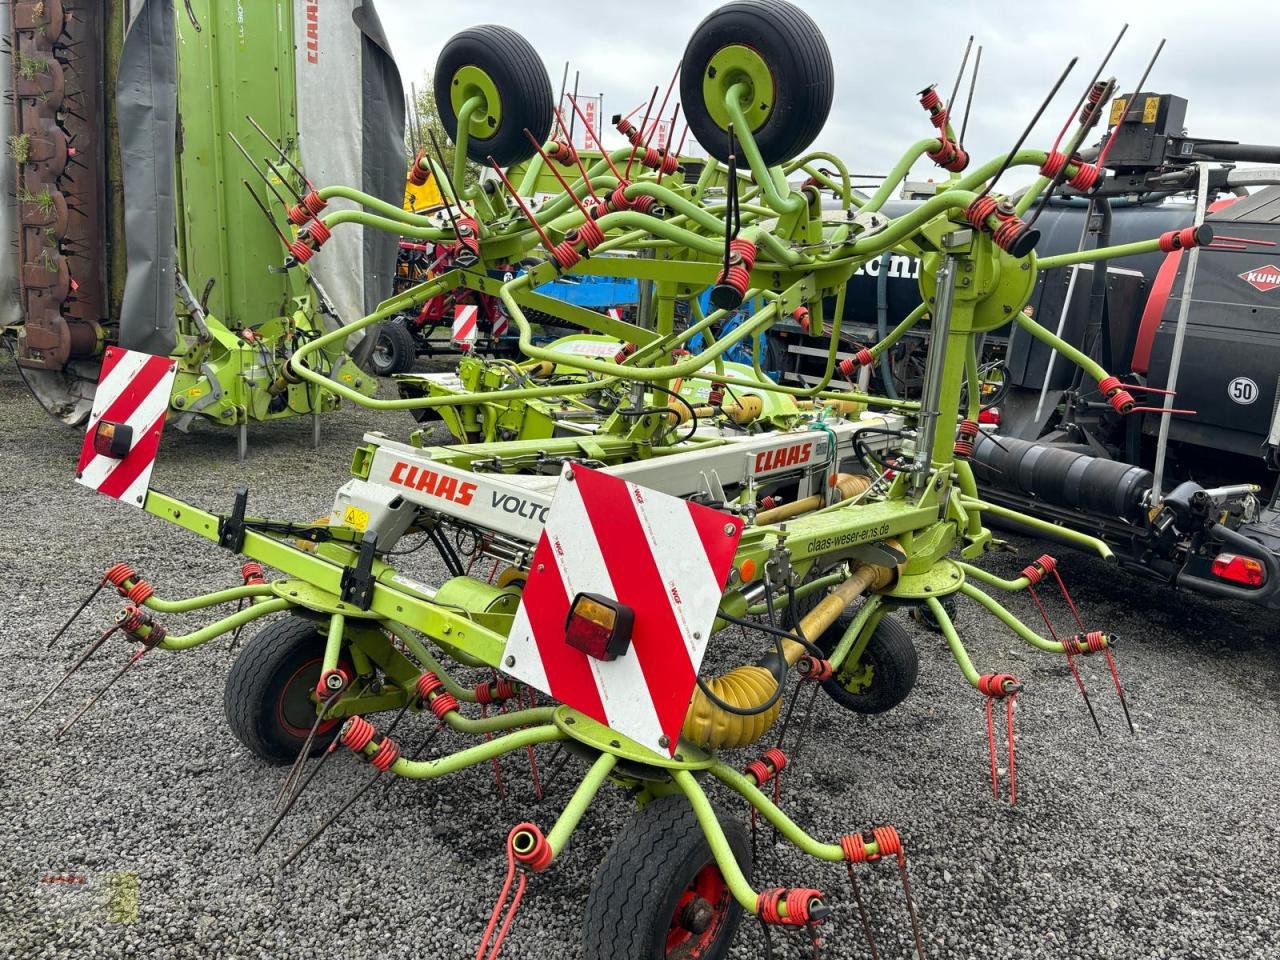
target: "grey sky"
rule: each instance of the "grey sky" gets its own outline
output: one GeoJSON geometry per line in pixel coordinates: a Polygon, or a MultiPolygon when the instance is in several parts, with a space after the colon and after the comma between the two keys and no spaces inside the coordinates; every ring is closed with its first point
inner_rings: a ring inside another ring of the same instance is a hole
{"type": "MultiPolygon", "coordinates": [[[[857,172],[884,172],[909,144],[932,130],[914,94],[933,82],[948,96],[968,34],[985,47],[966,146],[978,160],[1009,148],[1071,56],[1081,60],[1029,143],[1048,146],[1121,25],[1128,20],[1130,29],[1108,68],[1123,88],[1137,80],[1161,36],[1169,39],[1146,87],[1189,98],[1187,129],[1196,136],[1280,144],[1280,114],[1271,103],[1278,89],[1275,60],[1280,31],[1274,0],[1128,2],[1076,0],[1070,4],[980,1],[870,3],[798,0],[823,30],[833,54],[837,89],[830,119],[815,145],[838,153],[857,172]]],[[[380,0],[378,7],[406,83],[421,83],[447,39],[459,30],[480,23],[501,23],[525,35],[539,51],[557,91],[565,61],[581,72],[581,93],[604,94],[606,116],[645,101],[655,84],[666,85],[695,25],[720,4],[711,0],[615,5],[597,0],[557,0],[553,2],[380,0]]],[[[933,176],[936,169],[925,160],[913,171],[916,177],[933,176]]]]}

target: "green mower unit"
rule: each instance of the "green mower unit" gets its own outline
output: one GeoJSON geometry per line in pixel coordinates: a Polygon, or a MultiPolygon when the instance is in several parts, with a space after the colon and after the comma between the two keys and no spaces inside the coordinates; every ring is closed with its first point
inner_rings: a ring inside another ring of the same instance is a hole
{"type": "MultiPolygon", "coordinates": [[[[299,348],[342,326],[341,313],[363,314],[360,276],[330,297],[312,269],[270,270],[280,236],[290,235],[319,208],[300,166],[310,152],[300,138],[307,88],[305,44],[297,44],[296,20],[305,5],[283,0],[246,4],[215,0],[138,3],[51,1],[15,4],[11,32],[17,127],[9,142],[18,171],[21,322],[11,331],[24,380],[48,411],[73,426],[90,417],[104,349],[114,345],[172,357],[178,367],[167,416],[183,431],[196,419],[237,429],[243,457],[249,423],[306,415],[314,418],[339,406],[339,397],[292,374],[287,363],[299,348]]],[[[344,337],[313,351],[307,364],[317,373],[367,396],[377,385],[348,357],[344,337]]],[[[388,275],[394,244],[385,244],[388,275]]]]}
{"type": "MultiPolygon", "coordinates": [[[[1014,674],[975,663],[949,611],[966,600],[1039,653],[1065,659],[1092,715],[1076,659],[1105,657],[1128,720],[1109,633],[1086,624],[1052,557],[1042,556],[1009,581],[986,572],[977,561],[1001,545],[983,521],[994,514],[1046,532],[1050,525],[980,500],[968,460],[979,428],[975,339],[1011,320],[1083,367],[1122,415],[1135,402],[1114,377],[1021,312],[1037,278],[1035,203],[1065,181],[1084,185],[1098,170],[1077,153],[1117,83],[1096,71],[1050,150],[1023,147],[972,167],[936,89],[919,95],[933,132],[910,147],[885,184],[869,197],[853,190],[842,159],[809,149],[830,111],[834,78],[826,43],[810,17],[781,0],[739,0],[713,11],[697,28],[679,65],[679,105],[710,159],[695,182],[684,182],[679,156],[649,146],[656,120],[669,114],[676,77],[637,124],[618,118],[629,145],[588,161],[573,150],[538,53],[507,26],[475,26],[447,42],[435,70],[436,97],[458,150],[453,170],[430,148],[413,161],[445,187],[445,209],[419,216],[347,187],[317,186],[312,218],[270,258],[294,275],[349,225],[453,248],[445,270],[352,323],[301,344],[288,359],[287,376],[368,408],[443,417],[458,443],[367,435],[324,523],[257,516],[248,489],[217,513],[147,487],[156,436],[121,436],[127,416],[91,420],[79,479],[245,558],[242,587],[168,600],[128,563],[109,569],[97,588],[118,590],[128,604],[54,688],[117,632],[136,648],[129,667],[152,650],[185,651],[266,620],[230,670],[227,710],[233,734],[265,763],[291,764],[261,849],[339,746],[347,748],[378,778],[434,779],[514,753],[535,760],[553,744],[585,771],[554,825],[514,824],[507,845],[507,872],[477,957],[496,957],[530,873],[549,870],[605,785],[626,789],[639,810],[601,866],[585,912],[585,958],[724,957],[743,914],[802,932],[813,949],[843,928],[820,889],[758,884],[747,823],[712,803],[710,787],[738,796],[784,840],[818,860],[846,864],[859,910],[858,870],[881,861],[894,865],[906,890],[917,953],[927,939],[909,894],[905,844],[892,825],[815,839],[775,802],[777,779],[804,737],[805,694],[820,688],[846,710],[876,714],[901,704],[916,681],[916,650],[898,615],[923,609],[985,711],[992,794],[1017,798],[1013,701],[1024,685],[1014,674]],[[401,397],[376,399],[325,372],[316,360],[357,332],[461,290],[499,299],[518,332],[523,361],[465,359],[451,381],[402,380],[401,397]],[[852,271],[889,250],[921,258],[922,307],[852,363],[836,364],[843,294],[852,271]],[[762,373],[757,332],[802,312],[830,334],[825,376],[814,387],[781,386],[762,373]],[[557,276],[630,275],[655,285],[654,329],[555,302],[534,289],[557,276]],[[897,402],[857,392],[851,379],[929,312],[933,333],[922,400],[897,402]],[[1074,618],[1068,628],[1026,626],[998,597],[1048,586],[1061,591],[1074,618]],[[898,219],[880,211],[901,178],[924,156],[949,171],[934,197],[898,219]],[[758,655],[714,677],[700,677],[705,653],[729,630],[759,639],[758,655]],[[427,584],[396,569],[395,555],[422,545],[436,550],[449,576],[427,584]],[[475,744],[433,759],[412,745],[414,725],[428,738],[441,726],[475,737],[475,744]],[[586,332],[549,345],[534,344],[527,310],[547,313],[586,332]],[[165,615],[221,609],[210,625],[182,635],[165,632],[165,615]],[[1030,189],[1008,196],[997,188],[1012,166],[1039,172],[1030,189]],[[764,306],[719,340],[715,325],[751,297],[764,306]],[[751,367],[722,360],[736,342],[755,343],[751,367]],[[493,278],[493,264],[537,261],[516,279],[493,278]],[[465,157],[488,165],[479,183],[464,187],[465,157]],[[550,172],[560,191],[535,205],[535,185],[550,172]],[[676,306],[687,300],[691,323],[677,330],[676,306]],[[1006,776],[1001,776],[996,740],[1007,737],[1006,776]],[[695,302],[709,288],[713,309],[703,316],[695,302]],[[822,192],[835,191],[840,209],[823,209],[822,192]],[[339,196],[361,208],[325,210],[339,196]]],[[[1210,231],[1196,226],[1121,249],[1084,251],[1075,260],[1205,243],[1210,231]]],[[[110,362],[138,366],[158,385],[166,365],[123,351],[110,362]]],[[[1103,542],[1054,526],[1053,532],[1110,557],[1103,542]]]]}

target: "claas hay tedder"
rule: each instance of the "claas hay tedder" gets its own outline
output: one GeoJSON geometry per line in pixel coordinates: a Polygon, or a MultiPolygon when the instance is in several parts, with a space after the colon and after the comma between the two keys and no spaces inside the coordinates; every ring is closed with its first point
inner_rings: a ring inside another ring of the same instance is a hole
{"type": "MultiPolygon", "coordinates": [[[[815,950],[835,925],[830,899],[816,887],[757,888],[749,831],[709,798],[709,786],[745,798],[756,819],[817,860],[846,865],[860,912],[857,869],[882,860],[908,878],[903,840],[891,825],[817,840],[778,806],[775,788],[817,689],[854,713],[885,712],[906,698],[916,677],[916,650],[894,612],[922,607],[985,709],[992,791],[1017,797],[1013,705],[1020,679],[973,663],[950,612],[967,599],[1037,651],[1065,658],[1083,695],[1077,657],[1105,657],[1128,719],[1109,632],[1089,627],[1047,555],[1005,581],[973,563],[1001,544],[983,523],[994,512],[1036,529],[1046,525],[981,501],[968,462],[978,430],[975,338],[1011,319],[1082,366],[1120,414],[1136,403],[1112,375],[1021,313],[1037,276],[1035,203],[1067,181],[1084,189],[1099,171],[1076,154],[1117,84],[1096,69],[1049,150],[1024,146],[972,166],[947,106],[933,86],[918,95],[931,127],[874,195],[855,193],[839,157],[809,149],[832,107],[833,64],[817,25],[781,0],[739,0],[710,13],[696,29],[679,63],[678,103],[692,134],[713,158],[687,183],[680,156],[647,143],[677,83],[621,130],[629,145],[593,153],[573,149],[537,51],[507,26],[475,26],[446,43],[435,70],[436,95],[458,151],[451,171],[430,145],[413,160],[416,174],[435,173],[446,194],[443,210],[420,216],[344,187],[319,187],[316,198],[351,197],[362,209],[315,213],[287,242],[286,269],[323,256],[328,238],[350,224],[449,247],[452,260],[438,276],[387,301],[367,317],[306,343],[289,360],[293,375],[369,408],[456,417],[464,442],[433,446],[421,431],[410,444],[368,433],[325,522],[256,517],[248,489],[219,514],[147,487],[157,436],[130,423],[125,402],[94,410],[78,476],[243,558],[243,586],[168,600],[127,562],[108,569],[97,589],[117,590],[128,601],[112,626],[79,655],[58,686],[116,633],[136,649],[121,672],[153,650],[187,651],[268,618],[230,668],[226,710],[233,734],[266,763],[290,765],[264,845],[331,756],[349,750],[372,767],[370,778],[430,780],[511,755],[558,748],[587,770],[551,828],[520,822],[508,834],[507,873],[477,957],[496,955],[529,874],[550,869],[606,783],[629,791],[639,809],[599,870],[585,915],[585,957],[723,957],[743,914],[802,932],[815,950]],[[473,359],[468,379],[441,393],[406,380],[401,397],[374,399],[314,371],[308,355],[441,294],[463,290],[500,301],[518,332],[523,361],[473,359]],[[921,257],[922,307],[851,364],[836,365],[843,292],[852,271],[889,250],[921,257]],[[757,332],[796,314],[831,334],[825,377],[813,387],[779,386],[761,372],[757,332]],[[850,379],[928,312],[934,331],[921,401],[888,401],[853,390],[850,379]],[[655,286],[653,328],[572,307],[534,292],[557,276],[634,276],[655,286]],[[998,594],[1061,587],[1072,626],[1041,634],[1006,609],[998,594]],[[899,177],[925,156],[951,174],[926,203],[896,219],[879,212],[899,177]],[[699,676],[705,652],[741,629],[759,641],[758,655],[713,678],[699,676]],[[431,759],[398,739],[410,725],[474,735],[475,745],[431,759]],[[422,545],[435,549],[449,576],[430,585],[396,570],[395,555],[422,545]],[[589,336],[550,347],[534,345],[526,310],[583,327],[589,336]],[[538,400],[546,414],[538,435],[503,439],[492,421],[538,400]],[[189,635],[167,633],[166,614],[223,608],[222,617],[189,635]],[[728,335],[711,337],[717,322],[752,297],[764,305],[728,335]],[[1034,173],[1034,183],[1015,200],[998,188],[1014,167],[1034,173]],[[730,345],[757,340],[751,367],[722,362],[730,345]],[[537,260],[517,278],[494,278],[489,266],[537,260]],[[466,157],[492,172],[464,187],[466,157]],[[681,301],[693,303],[683,329],[673,321],[681,301]],[[841,198],[839,210],[823,210],[824,190],[841,198]],[[695,300],[709,288],[712,309],[703,315],[695,300]]],[[[123,352],[109,358],[99,400],[129,382],[164,382],[166,360],[123,352]]],[[[1118,251],[1169,249],[1208,242],[1208,231],[1196,226],[1118,251]]],[[[927,941],[907,892],[916,951],[927,941]]],[[[1104,543],[1056,528],[1107,557],[1104,543]]]]}

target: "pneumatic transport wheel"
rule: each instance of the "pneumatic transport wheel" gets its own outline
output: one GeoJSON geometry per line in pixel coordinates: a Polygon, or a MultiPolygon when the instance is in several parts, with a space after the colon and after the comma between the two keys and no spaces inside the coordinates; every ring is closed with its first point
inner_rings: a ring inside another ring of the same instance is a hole
{"type": "MultiPolygon", "coordinates": [[[[819,135],[829,115],[834,89],[834,73],[830,52],[819,28],[807,14],[784,0],[737,0],[713,11],[696,27],[682,58],[680,86],[687,121],[698,142],[715,158],[726,162],[730,154],[728,131],[731,122],[724,97],[736,83],[747,88],[740,101],[747,124],[766,165],[776,165],[799,154],[819,135]]],[[[739,150],[737,163],[745,167],[745,160],[739,150]]]]}
{"type": "MultiPolygon", "coordinates": [[[[598,871],[586,905],[583,960],[717,960],[727,955],[743,911],[733,898],[689,804],[682,795],[668,795],[649,802],[623,827],[598,871]]],[[[717,815],[733,852],[748,881],[752,874],[750,838],[744,826],[717,809],[717,815]]]]}
{"type": "Polygon", "coordinates": [[[445,45],[438,58],[433,82],[437,108],[445,129],[457,135],[457,113],[472,96],[481,96],[485,106],[471,115],[468,132],[467,157],[481,164],[490,156],[503,167],[530,159],[535,151],[523,132],[527,128],[541,144],[547,139],[553,120],[553,95],[545,66],[535,48],[519,34],[501,25],[479,25],[455,34],[445,45]]]}
{"type": "MultiPolygon", "coordinates": [[[[316,706],[312,695],[321,673],[325,639],[316,622],[298,617],[289,617],[268,623],[245,646],[231,666],[224,690],[224,710],[232,733],[253,754],[272,765],[290,763],[295,760],[316,717],[316,706]]],[[[332,719],[319,724],[311,755],[323,750],[336,734],[339,720],[332,719]]]]}
{"type": "Polygon", "coordinates": [[[376,339],[373,349],[370,353],[367,365],[369,372],[379,377],[385,377],[410,370],[416,359],[416,341],[413,334],[400,319],[391,319],[379,324],[374,333],[376,339]]]}
{"type": "MultiPolygon", "coordinates": [[[[918,657],[909,629],[896,616],[888,615],[881,619],[856,663],[843,663],[830,679],[823,682],[823,689],[839,705],[851,711],[864,714],[876,714],[885,712],[901,703],[909,694],[916,681],[918,673],[918,657]]],[[[828,654],[835,649],[850,621],[842,616],[817,641],[817,646],[828,654]]]]}

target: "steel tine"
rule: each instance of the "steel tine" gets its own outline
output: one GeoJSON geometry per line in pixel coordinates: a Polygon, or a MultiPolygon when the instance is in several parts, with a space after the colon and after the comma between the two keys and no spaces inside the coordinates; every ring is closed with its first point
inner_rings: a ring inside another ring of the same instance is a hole
{"type": "Polygon", "coordinates": [[[326,750],[317,763],[309,772],[296,791],[290,795],[287,802],[274,819],[266,831],[252,849],[252,854],[257,854],[279,826],[305,790],[319,773],[328,757],[335,752],[338,744],[336,739],[326,750]]]}
{"type": "Polygon", "coordinates": [[[120,628],[118,624],[109,628],[87,646],[77,660],[55,684],[43,696],[22,719],[24,723],[42,706],[47,702],[50,698],[65,682],[74,673],[100,648],[104,642],[120,628]]]}
{"type": "Polygon", "coordinates": [[[332,815],[297,848],[281,865],[282,871],[288,868],[292,862],[347,810],[369,790],[382,774],[382,770],[375,770],[374,774],[349,797],[336,812],[332,815]]]}
{"type": "Polygon", "coordinates": [[[133,667],[146,653],[151,648],[146,646],[132,655],[114,676],[96,693],[91,697],[69,721],[56,733],[54,739],[58,740],[77,722],[81,719],[90,708],[113,686],[115,682],[133,667]]]}
{"type": "Polygon", "coordinates": [[[46,649],[51,649],[106,585],[108,580],[104,577],[95,588],[84,600],[75,611],[54,635],[47,644],[46,649]]]}

